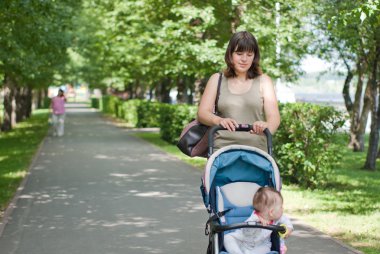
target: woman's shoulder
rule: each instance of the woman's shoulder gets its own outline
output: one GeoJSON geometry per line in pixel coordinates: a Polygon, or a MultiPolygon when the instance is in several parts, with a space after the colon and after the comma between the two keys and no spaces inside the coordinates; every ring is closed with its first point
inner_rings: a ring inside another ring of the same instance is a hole
{"type": "Polygon", "coordinates": [[[218,82],[220,75],[220,71],[219,73],[215,73],[210,76],[208,83],[211,83],[216,85],[218,82]]]}
{"type": "Polygon", "coordinates": [[[272,80],[269,75],[268,75],[264,73],[259,76],[257,77],[261,80],[260,81],[265,83],[268,82],[272,83],[272,80]]]}

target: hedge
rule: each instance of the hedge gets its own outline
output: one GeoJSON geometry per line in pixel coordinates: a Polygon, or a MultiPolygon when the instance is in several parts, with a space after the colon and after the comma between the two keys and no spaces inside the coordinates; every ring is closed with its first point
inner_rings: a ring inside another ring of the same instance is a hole
{"type": "MultiPolygon", "coordinates": [[[[343,126],[345,119],[344,115],[332,107],[322,106],[306,103],[280,104],[281,124],[274,138],[274,151],[275,157],[280,169],[284,182],[297,184],[301,186],[313,188],[318,186],[327,182],[327,178],[333,167],[338,161],[340,157],[340,153],[331,141],[336,132],[343,126]]],[[[175,105],[153,102],[142,100],[132,100],[122,101],[116,97],[104,96],[101,102],[93,102],[92,106],[103,105],[103,112],[125,120],[130,126],[137,127],[160,127],[160,135],[162,139],[175,145],[184,126],[189,122],[196,117],[197,107],[183,104],[175,105]]]]}

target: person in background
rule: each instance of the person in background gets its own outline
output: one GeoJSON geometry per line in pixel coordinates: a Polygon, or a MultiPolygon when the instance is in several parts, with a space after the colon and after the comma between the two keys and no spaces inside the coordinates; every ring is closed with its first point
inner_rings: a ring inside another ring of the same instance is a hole
{"type": "Polygon", "coordinates": [[[219,125],[227,129],[229,131],[219,131],[215,138],[215,150],[228,145],[236,144],[252,146],[267,151],[267,145],[265,137],[263,134],[264,129],[268,128],[273,135],[280,124],[280,114],[273,84],[270,77],[262,73],[260,66],[260,56],[259,47],[255,37],[250,33],[246,31],[242,31],[234,34],[230,40],[225,55],[225,61],[227,66],[224,71],[220,91],[217,114],[213,114],[214,104],[217,92],[219,73],[213,74],[210,78],[201,99],[198,111],[198,121],[208,126],[219,125]],[[238,124],[253,124],[253,129],[249,132],[234,132],[238,124]]]}
{"type": "Polygon", "coordinates": [[[52,98],[51,103],[51,108],[53,127],[53,136],[59,136],[59,137],[64,135],[64,130],[65,110],[65,105],[66,99],[64,95],[64,90],[60,89],[59,88],[58,95],[52,98]]]}

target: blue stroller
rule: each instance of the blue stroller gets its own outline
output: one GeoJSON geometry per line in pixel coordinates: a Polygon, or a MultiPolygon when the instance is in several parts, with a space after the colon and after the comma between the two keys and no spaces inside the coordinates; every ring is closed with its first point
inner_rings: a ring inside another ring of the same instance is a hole
{"type": "MultiPolygon", "coordinates": [[[[208,152],[209,158],[202,179],[201,189],[203,200],[209,214],[209,218],[206,223],[205,234],[209,236],[209,241],[207,254],[218,254],[227,253],[223,245],[224,233],[233,230],[241,228],[261,228],[272,230],[271,239],[271,250],[280,253],[280,242],[279,233],[283,233],[287,230],[282,226],[274,225],[264,226],[258,223],[249,223],[244,221],[251,215],[253,210],[252,201],[254,193],[262,186],[270,186],[280,191],[281,185],[280,174],[277,166],[272,156],[272,137],[268,129],[264,130],[267,137],[268,154],[257,148],[241,145],[232,145],[224,147],[213,154],[213,141],[215,132],[221,130],[226,130],[222,127],[218,126],[213,126],[209,133],[209,148],[208,152]]],[[[241,124],[235,131],[248,131],[252,129],[252,125],[241,124]]]]}

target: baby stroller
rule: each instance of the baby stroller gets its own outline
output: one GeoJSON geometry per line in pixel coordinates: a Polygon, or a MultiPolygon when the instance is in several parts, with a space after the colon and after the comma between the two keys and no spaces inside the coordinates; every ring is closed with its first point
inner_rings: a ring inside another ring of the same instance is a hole
{"type": "MultiPolygon", "coordinates": [[[[234,230],[240,228],[262,228],[272,230],[271,239],[272,246],[270,250],[280,252],[280,242],[279,233],[285,233],[286,227],[275,225],[264,226],[257,223],[244,222],[251,214],[253,210],[252,203],[253,196],[259,187],[264,186],[270,186],[280,191],[281,185],[280,174],[277,166],[272,156],[272,136],[267,128],[264,133],[267,135],[268,154],[257,148],[241,145],[231,145],[224,147],[213,154],[213,141],[215,132],[221,130],[227,130],[219,126],[213,126],[209,133],[209,148],[208,153],[209,157],[202,180],[201,190],[204,203],[210,216],[206,223],[205,234],[209,236],[209,244],[207,250],[207,254],[227,253],[223,245],[223,238],[226,231],[234,230]]],[[[252,125],[242,124],[235,131],[248,131],[252,129],[252,125]]]]}

